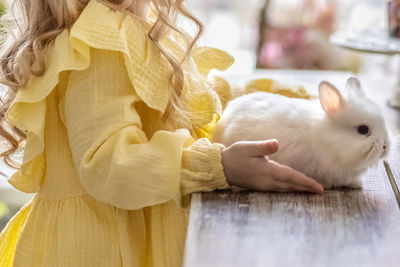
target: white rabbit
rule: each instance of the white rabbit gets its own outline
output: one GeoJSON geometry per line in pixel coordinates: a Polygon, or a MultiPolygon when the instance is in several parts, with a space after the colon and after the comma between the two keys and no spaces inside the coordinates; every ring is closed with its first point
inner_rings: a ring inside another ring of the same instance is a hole
{"type": "Polygon", "coordinates": [[[324,81],[319,84],[319,100],[294,99],[278,95],[261,92],[253,93],[236,98],[229,103],[215,129],[213,140],[228,146],[238,141],[251,141],[271,139],[277,139],[280,145],[278,152],[270,156],[270,159],[289,166],[315,179],[326,188],[341,186],[356,187],[361,187],[360,176],[369,167],[388,154],[390,146],[389,134],[384,119],[378,106],[366,97],[357,78],[352,77],[347,80],[346,87],[347,95],[345,99],[336,87],[329,83],[324,81]]]}

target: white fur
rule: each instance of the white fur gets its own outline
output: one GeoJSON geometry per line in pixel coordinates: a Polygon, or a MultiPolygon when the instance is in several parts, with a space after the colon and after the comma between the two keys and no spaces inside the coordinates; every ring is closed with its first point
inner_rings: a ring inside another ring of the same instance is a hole
{"type": "MultiPolygon", "coordinates": [[[[336,89],[341,101],[340,110],[331,113],[323,110],[318,100],[309,100],[288,98],[280,95],[258,92],[242,96],[230,102],[222,115],[214,133],[213,140],[228,146],[238,141],[249,141],[264,140],[276,138],[280,144],[278,152],[269,156],[270,159],[289,166],[309,176],[314,178],[326,188],[340,186],[361,187],[359,177],[367,168],[373,165],[388,153],[390,142],[386,125],[378,106],[365,96],[360,87],[357,78],[350,78],[346,85],[348,94],[346,99],[333,85],[327,84],[336,89]],[[370,128],[370,135],[360,135],[357,131],[357,127],[364,124],[370,128]],[[385,145],[387,150],[382,150],[385,145]]],[[[322,90],[330,90],[322,87],[327,82],[321,82],[320,87],[320,95],[322,90]]]]}

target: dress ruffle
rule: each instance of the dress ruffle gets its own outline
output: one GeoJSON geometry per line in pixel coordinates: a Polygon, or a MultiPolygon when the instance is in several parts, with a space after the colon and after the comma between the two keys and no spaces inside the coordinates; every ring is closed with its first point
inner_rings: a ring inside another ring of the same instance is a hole
{"type": "MultiPolygon", "coordinates": [[[[6,116],[9,121],[27,134],[25,150],[21,169],[10,178],[9,182],[15,187],[24,192],[33,193],[38,191],[42,183],[46,168],[46,162],[44,152],[44,131],[46,118],[47,104],[46,98],[58,84],[62,74],[74,70],[83,70],[89,67],[90,61],[90,48],[118,51],[123,54],[128,75],[137,94],[147,106],[163,113],[168,103],[170,92],[168,88],[172,70],[166,58],[161,55],[158,49],[146,35],[151,25],[139,18],[130,16],[113,10],[95,0],[91,0],[69,32],[66,30],[59,35],[48,52],[47,71],[41,76],[32,75],[25,87],[19,90],[13,103],[7,112],[6,116]]],[[[223,70],[229,67],[233,62],[233,58],[222,50],[205,47],[196,47],[193,51],[193,59],[201,75],[206,77],[212,68],[223,70]]]]}
{"type": "Polygon", "coordinates": [[[47,71],[41,76],[31,75],[27,85],[19,90],[13,103],[6,114],[7,119],[14,125],[25,132],[27,136],[22,165],[19,171],[14,174],[8,182],[18,189],[28,193],[33,193],[38,191],[42,183],[46,168],[44,150],[44,132],[47,108],[47,102],[46,98],[58,84],[61,73],[72,70],[82,70],[88,67],[89,63],[89,49],[85,53],[81,53],[73,48],[68,41],[69,35],[66,30],[57,37],[53,46],[49,51],[47,67],[47,71]],[[64,51],[61,55],[55,53],[59,51],[64,51]]]}

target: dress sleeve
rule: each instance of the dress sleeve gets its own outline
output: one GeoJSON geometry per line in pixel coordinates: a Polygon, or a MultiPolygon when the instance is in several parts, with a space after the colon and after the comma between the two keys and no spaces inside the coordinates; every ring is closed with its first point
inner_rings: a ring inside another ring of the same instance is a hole
{"type": "Polygon", "coordinates": [[[71,72],[65,94],[64,113],[64,122],[67,129],[74,162],[79,175],[81,184],[89,194],[100,201],[105,202],[120,208],[133,210],[174,200],[179,206],[182,196],[195,192],[228,188],[221,161],[220,151],[222,146],[204,138],[195,140],[186,129],[181,129],[174,132],[160,130],[154,133],[150,140],[142,130],[141,119],[135,108],[135,104],[140,98],[133,87],[126,72],[122,55],[117,52],[92,49],[90,66],[87,70],[71,72]]]}

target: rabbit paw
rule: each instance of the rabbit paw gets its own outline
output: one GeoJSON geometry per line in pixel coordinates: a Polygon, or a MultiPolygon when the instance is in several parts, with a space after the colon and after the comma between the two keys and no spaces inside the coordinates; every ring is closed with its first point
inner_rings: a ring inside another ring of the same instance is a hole
{"type": "Polygon", "coordinates": [[[357,180],[353,181],[349,184],[346,186],[350,188],[358,189],[362,188],[362,184],[361,180],[357,179],[357,180]]]}

